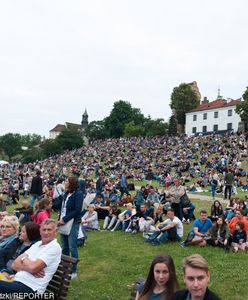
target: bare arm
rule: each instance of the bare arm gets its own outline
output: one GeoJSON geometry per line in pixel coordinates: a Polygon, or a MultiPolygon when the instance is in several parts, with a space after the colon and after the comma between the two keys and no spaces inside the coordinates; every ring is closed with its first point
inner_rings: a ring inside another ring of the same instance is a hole
{"type": "Polygon", "coordinates": [[[28,254],[26,253],[21,254],[23,255],[18,256],[14,262],[13,261],[12,268],[16,271],[24,271],[28,272],[32,274],[35,274],[43,270],[46,266],[46,264],[41,259],[37,259],[33,261],[29,259],[28,254]]]}

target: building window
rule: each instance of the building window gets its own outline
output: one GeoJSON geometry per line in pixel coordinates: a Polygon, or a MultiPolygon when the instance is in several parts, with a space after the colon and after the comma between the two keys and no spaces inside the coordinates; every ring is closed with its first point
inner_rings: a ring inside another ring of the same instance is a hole
{"type": "Polygon", "coordinates": [[[230,130],[228,131],[232,130],[232,123],[228,123],[227,126],[227,130],[230,130]]]}
{"type": "Polygon", "coordinates": [[[218,131],[218,125],[216,123],[213,127],[213,131],[216,132],[218,131]]]}
{"type": "Polygon", "coordinates": [[[232,109],[231,109],[229,110],[228,111],[228,116],[232,116],[232,109]]]}
{"type": "Polygon", "coordinates": [[[195,135],[196,131],[196,127],[193,127],[192,129],[192,133],[194,133],[195,135]]]}
{"type": "Polygon", "coordinates": [[[197,121],[197,115],[193,115],[193,121],[197,121]]]}
{"type": "Polygon", "coordinates": [[[207,126],[203,126],[202,128],[202,132],[205,133],[207,132],[207,126]]]}
{"type": "Polygon", "coordinates": [[[207,113],[204,113],[203,116],[203,120],[206,120],[207,118],[207,113]]]}
{"type": "Polygon", "coordinates": [[[214,118],[218,118],[218,111],[216,112],[214,112],[214,118]]]}

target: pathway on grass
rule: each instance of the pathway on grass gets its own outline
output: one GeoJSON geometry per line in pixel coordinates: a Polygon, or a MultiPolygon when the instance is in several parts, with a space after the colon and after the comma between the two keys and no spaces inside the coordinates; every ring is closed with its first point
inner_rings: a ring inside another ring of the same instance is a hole
{"type": "MultiPolygon", "coordinates": [[[[192,199],[196,199],[200,200],[205,201],[213,202],[213,200],[211,196],[203,195],[202,195],[198,193],[187,193],[188,197],[192,200],[192,199]]],[[[215,197],[215,200],[219,200],[222,204],[223,203],[227,204],[229,201],[227,200],[223,200],[223,198],[217,197],[215,197]]]]}

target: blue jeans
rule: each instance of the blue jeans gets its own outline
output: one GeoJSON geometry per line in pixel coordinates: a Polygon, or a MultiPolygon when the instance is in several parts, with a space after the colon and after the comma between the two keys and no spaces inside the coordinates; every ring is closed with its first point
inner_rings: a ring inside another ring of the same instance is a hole
{"type": "MultiPolygon", "coordinates": [[[[158,241],[162,242],[164,239],[168,238],[168,231],[156,231],[147,239],[151,241],[154,240],[162,233],[162,234],[158,239],[158,241]]],[[[181,239],[176,233],[176,240],[179,241],[181,239]]]]}
{"type": "Polygon", "coordinates": [[[212,197],[214,200],[215,197],[217,185],[213,184],[211,184],[211,189],[212,197]]]}
{"type": "Polygon", "coordinates": [[[195,208],[195,207],[192,203],[189,205],[189,209],[187,209],[187,213],[182,210],[182,214],[185,219],[187,220],[189,220],[187,219],[192,220],[195,208]]]}
{"type": "MultiPolygon", "coordinates": [[[[68,255],[69,257],[70,253],[72,257],[77,258],[78,258],[78,250],[77,243],[79,228],[80,223],[73,223],[71,231],[69,236],[61,234],[62,252],[64,255],[68,255]]],[[[75,273],[76,273],[77,269],[77,264],[73,265],[72,272],[75,273]]]]}
{"type": "Polygon", "coordinates": [[[37,194],[31,194],[30,199],[30,207],[34,208],[33,207],[36,199],[39,199],[39,195],[37,194]]]}

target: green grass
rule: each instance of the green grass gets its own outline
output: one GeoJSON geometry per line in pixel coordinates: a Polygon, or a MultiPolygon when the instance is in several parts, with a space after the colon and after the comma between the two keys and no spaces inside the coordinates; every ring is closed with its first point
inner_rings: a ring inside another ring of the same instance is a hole
{"type": "MultiPolygon", "coordinates": [[[[184,249],[180,247],[178,243],[171,243],[163,244],[157,247],[145,244],[143,239],[140,234],[134,235],[121,232],[109,232],[101,231],[99,232],[89,232],[86,247],[80,248],[79,251],[80,261],[78,267],[78,279],[73,280],[69,293],[68,299],[103,300],[127,300],[130,296],[130,291],[129,287],[139,277],[146,277],[151,261],[155,255],[163,251],[169,253],[174,259],[180,286],[183,287],[181,264],[183,258],[194,253],[198,253],[204,256],[209,262],[211,274],[211,282],[209,286],[224,300],[248,300],[247,286],[248,270],[248,255],[244,253],[226,253],[221,249],[209,247],[203,248],[191,246],[184,249]]],[[[197,207],[196,215],[198,215],[200,209],[204,207],[209,211],[211,202],[194,201],[197,207]]],[[[192,225],[185,225],[185,236],[192,225]]]]}
{"type": "MultiPolygon", "coordinates": [[[[226,253],[221,249],[209,247],[203,248],[196,246],[192,246],[182,249],[178,243],[166,243],[156,247],[144,243],[144,240],[140,234],[133,235],[120,232],[98,231],[100,232],[88,232],[88,238],[86,247],[79,248],[78,278],[72,281],[67,299],[70,300],[78,299],[83,300],[126,300],[130,298],[130,290],[129,286],[139,277],[146,277],[151,262],[155,255],[163,251],[169,253],[173,258],[175,263],[180,286],[184,288],[182,277],[181,264],[184,257],[194,253],[198,253],[204,256],[209,262],[211,274],[211,282],[209,286],[224,300],[248,300],[247,286],[248,270],[248,254],[242,253],[226,253]]],[[[193,202],[196,206],[196,216],[198,216],[200,208],[206,208],[209,213],[211,202],[195,200],[193,202]]],[[[185,237],[191,228],[191,225],[184,225],[185,237]]],[[[14,206],[8,206],[8,211],[12,212],[14,206]]],[[[56,213],[52,216],[56,219],[56,213]]]]}

